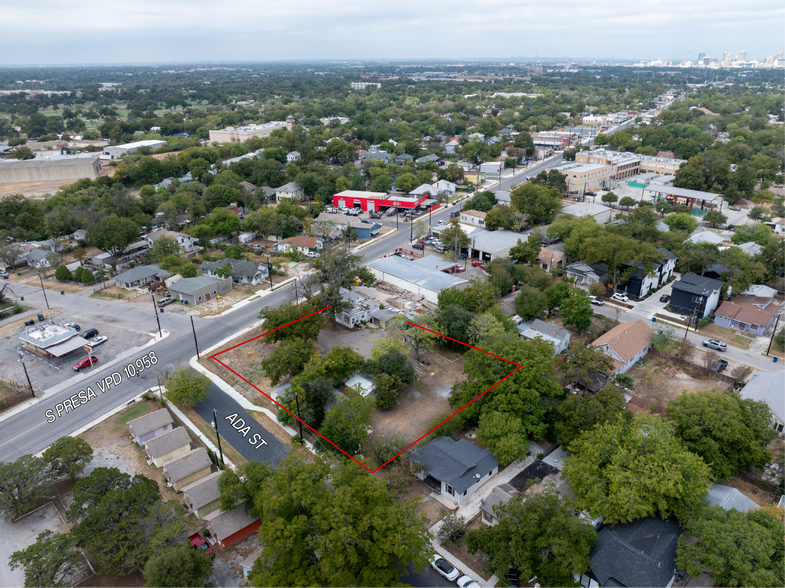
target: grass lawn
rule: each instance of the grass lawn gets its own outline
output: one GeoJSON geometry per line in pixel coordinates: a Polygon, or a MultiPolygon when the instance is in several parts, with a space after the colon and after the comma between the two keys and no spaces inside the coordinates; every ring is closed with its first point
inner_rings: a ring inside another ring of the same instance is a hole
{"type": "Polygon", "coordinates": [[[142,416],[146,414],[151,411],[151,406],[146,403],[142,404],[135,406],[126,412],[116,419],[116,423],[125,423],[129,421],[142,416]]]}
{"type": "Polygon", "coordinates": [[[700,334],[708,338],[714,338],[719,339],[731,345],[744,349],[748,349],[754,338],[740,334],[740,332],[734,329],[719,326],[714,323],[710,323],[699,330],[700,334]]]}

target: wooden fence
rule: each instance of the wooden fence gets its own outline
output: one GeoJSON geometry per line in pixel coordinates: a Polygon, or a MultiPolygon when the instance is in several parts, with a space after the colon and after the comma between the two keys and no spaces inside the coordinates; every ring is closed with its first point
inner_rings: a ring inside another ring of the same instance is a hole
{"type": "Polygon", "coordinates": [[[711,370],[705,367],[685,360],[678,357],[661,352],[651,347],[647,355],[654,357],[664,359],[678,366],[691,371],[697,372],[712,379],[724,382],[732,386],[737,382],[734,378],[711,370]]]}
{"type": "Polygon", "coordinates": [[[20,384],[14,381],[0,382],[0,413],[32,398],[29,388],[25,385],[20,384]]]}

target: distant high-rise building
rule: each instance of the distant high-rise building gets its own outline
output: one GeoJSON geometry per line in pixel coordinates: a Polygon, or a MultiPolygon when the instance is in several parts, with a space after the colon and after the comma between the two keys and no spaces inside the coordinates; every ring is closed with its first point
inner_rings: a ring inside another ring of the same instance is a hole
{"type": "Polygon", "coordinates": [[[746,50],[741,50],[738,55],[736,59],[736,61],[741,62],[746,62],[747,60],[747,55],[746,50]]]}
{"type": "Polygon", "coordinates": [[[726,52],[723,59],[722,65],[725,66],[730,66],[733,62],[733,58],[731,53],[730,52],[726,52]]]}
{"type": "Polygon", "coordinates": [[[702,63],[705,57],[705,52],[702,52],[698,54],[697,62],[700,63],[702,63]]]}
{"type": "Polygon", "coordinates": [[[712,58],[710,57],[704,57],[703,59],[703,63],[706,67],[707,66],[712,62],[712,58]]]}

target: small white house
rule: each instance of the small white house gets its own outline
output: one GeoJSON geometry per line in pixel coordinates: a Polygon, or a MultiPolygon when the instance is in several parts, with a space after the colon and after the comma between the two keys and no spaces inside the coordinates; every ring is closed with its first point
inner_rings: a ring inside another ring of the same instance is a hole
{"type": "Polygon", "coordinates": [[[238,241],[241,245],[242,244],[248,243],[252,241],[256,238],[256,233],[254,232],[244,232],[246,233],[241,233],[238,237],[238,241]]]}

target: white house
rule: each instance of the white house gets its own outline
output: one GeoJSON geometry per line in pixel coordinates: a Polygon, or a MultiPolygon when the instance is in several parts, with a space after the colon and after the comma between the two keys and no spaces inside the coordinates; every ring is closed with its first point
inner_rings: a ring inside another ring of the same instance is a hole
{"type": "Polygon", "coordinates": [[[169,237],[177,241],[177,242],[184,251],[191,251],[197,248],[198,239],[190,235],[165,229],[159,229],[149,233],[143,237],[145,239],[151,248],[158,239],[165,236],[169,237]]]}
{"type": "Polygon", "coordinates": [[[485,228],[485,219],[488,213],[484,212],[475,210],[466,210],[460,212],[460,222],[462,223],[471,225],[483,228],[485,228]]]}
{"type": "Polygon", "coordinates": [[[296,151],[291,151],[293,152],[288,153],[286,157],[287,158],[287,162],[296,162],[300,160],[300,153],[296,151]]]}
{"type": "Polygon", "coordinates": [[[621,323],[591,343],[591,347],[600,347],[604,353],[613,359],[614,366],[613,375],[623,373],[630,369],[633,365],[649,352],[652,331],[643,320],[639,319],[633,322],[621,323]]]}
{"type": "Polygon", "coordinates": [[[539,338],[551,344],[554,349],[554,356],[566,351],[570,345],[571,335],[567,330],[539,319],[535,319],[528,328],[519,333],[525,339],[530,340],[539,338]]]}
{"type": "Polygon", "coordinates": [[[304,192],[303,188],[294,182],[291,182],[276,189],[275,193],[276,201],[280,202],[285,199],[297,201],[304,199],[304,192]]]}
{"type": "Polygon", "coordinates": [[[765,402],[771,410],[773,421],[773,426],[778,436],[782,438],[785,427],[785,395],[783,391],[785,387],[785,371],[779,370],[772,372],[766,372],[756,371],[739,393],[742,398],[765,402]]]}
{"type": "Polygon", "coordinates": [[[373,312],[379,310],[380,306],[378,303],[347,289],[341,287],[340,291],[343,302],[349,302],[351,306],[336,315],[336,321],[348,328],[353,328],[358,325],[372,320],[373,316],[373,312]]]}
{"type": "Polygon", "coordinates": [[[53,252],[52,251],[38,248],[29,251],[23,255],[29,266],[36,268],[36,269],[47,268],[51,267],[49,262],[45,257],[53,252]]]}
{"type": "Polygon", "coordinates": [[[316,237],[310,237],[302,235],[291,237],[275,243],[274,250],[277,252],[285,252],[293,250],[298,251],[310,257],[316,257],[321,250],[323,245],[322,240],[316,237]]]}

